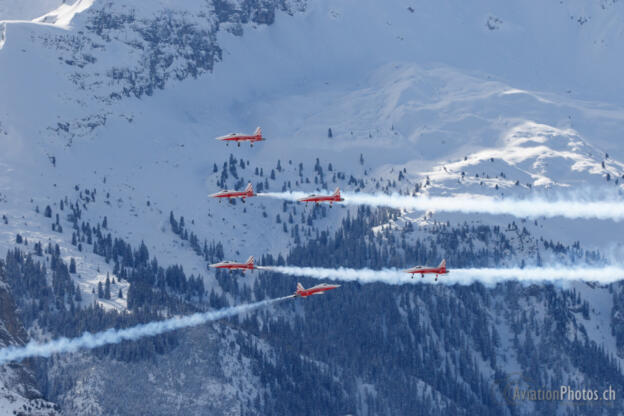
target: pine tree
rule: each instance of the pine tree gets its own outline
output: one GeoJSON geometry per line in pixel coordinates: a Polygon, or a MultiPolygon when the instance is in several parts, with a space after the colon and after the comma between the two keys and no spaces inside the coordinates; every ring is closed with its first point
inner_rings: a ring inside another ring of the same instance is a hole
{"type": "Polygon", "coordinates": [[[170,223],[172,230],[175,234],[178,234],[178,224],[174,216],[173,211],[171,211],[170,214],[170,223]]]}
{"type": "Polygon", "coordinates": [[[72,257],[70,260],[69,272],[75,274],[76,272],[76,262],[74,258],[72,257]]]}
{"type": "Polygon", "coordinates": [[[111,299],[111,285],[109,277],[108,278],[108,274],[105,282],[104,297],[106,299],[111,299]]]}
{"type": "Polygon", "coordinates": [[[41,256],[43,255],[42,250],[42,246],[40,242],[37,242],[35,245],[34,250],[35,248],[35,253],[37,256],[41,256]]]}
{"type": "Polygon", "coordinates": [[[104,293],[103,289],[102,284],[101,282],[98,282],[97,295],[100,299],[104,298],[104,293]]]}

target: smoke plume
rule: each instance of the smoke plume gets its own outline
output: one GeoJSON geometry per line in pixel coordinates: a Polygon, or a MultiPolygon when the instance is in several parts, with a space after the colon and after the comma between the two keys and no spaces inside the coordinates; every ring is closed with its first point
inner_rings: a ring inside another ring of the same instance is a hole
{"type": "MultiPolygon", "coordinates": [[[[531,283],[549,282],[556,283],[578,281],[595,282],[606,284],[624,280],[624,268],[617,266],[595,267],[597,268],[560,266],[556,267],[496,268],[481,268],[449,269],[450,274],[442,275],[438,278],[438,283],[450,285],[469,285],[476,282],[482,283],[488,286],[494,286],[498,283],[509,281],[517,281],[531,283]]],[[[384,269],[380,270],[340,268],[332,269],[328,268],[283,266],[266,266],[262,269],[295,276],[342,281],[350,281],[364,283],[378,282],[394,285],[430,283],[434,281],[435,275],[428,274],[421,278],[420,274],[411,275],[403,271],[395,269],[384,269]]]]}
{"type": "Polygon", "coordinates": [[[48,357],[54,354],[75,352],[84,349],[92,349],[106,345],[135,340],[145,337],[153,336],[180,329],[194,326],[248,312],[259,308],[264,307],[291,297],[287,296],[280,298],[267,300],[249,304],[225,308],[220,310],[200,313],[137,325],[133,327],[122,329],[111,329],[93,334],[86,332],[80,337],[70,339],[65,337],[43,343],[32,341],[24,346],[10,346],[0,350],[0,365],[10,362],[17,361],[32,357],[48,357]]]}
{"type": "MultiPolygon", "coordinates": [[[[471,214],[479,213],[497,215],[504,214],[519,217],[563,217],[573,219],[595,219],[620,221],[624,219],[624,202],[613,198],[600,200],[590,199],[566,199],[548,200],[541,198],[521,199],[499,199],[487,196],[457,196],[443,197],[392,195],[357,193],[342,193],[344,201],[339,204],[352,205],[366,205],[374,207],[386,207],[398,209],[409,209],[421,211],[453,212],[471,214]]],[[[258,195],[274,198],[295,201],[308,195],[301,192],[267,192],[258,195]]]]}

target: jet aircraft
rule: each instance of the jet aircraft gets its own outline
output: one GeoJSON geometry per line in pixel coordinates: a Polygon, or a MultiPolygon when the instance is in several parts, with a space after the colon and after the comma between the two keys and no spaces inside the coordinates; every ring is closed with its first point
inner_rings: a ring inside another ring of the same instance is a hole
{"type": "Polygon", "coordinates": [[[243,274],[247,269],[252,271],[256,268],[254,264],[254,257],[251,255],[245,263],[239,263],[231,261],[224,261],[219,263],[211,264],[210,267],[221,269],[225,269],[230,271],[230,274],[234,270],[243,270],[243,274]]]}
{"type": "Polygon", "coordinates": [[[340,202],[345,200],[341,196],[339,187],[336,189],[332,195],[317,195],[313,194],[306,197],[298,200],[300,202],[306,202],[306,204],[309,202],[313,202],[317,204],[317,205],[321,202],[329,202],[331,207],[333,206],[333,202],[340,202]]]}
{"type": "Polygon", "coordinates": [[[424,266],[418,266],[405,270],[406,273],[412,274],[412,279],[414,276],[414,274],[420,274],[422,279],[425,274],[436,274],[435,281],[439,280],[437,276],[447,274],[449,273],[446,268],[446,262],[444,258],[437,268],[433,268],[424,266]]]}
{"type": "Polygon", "coordinates": [[[256,142],[267,140],[262,136],[262,132],[260,127],[257,127],[253,135],[248,135],[241,133],[232,133],[216,138],[216,140],[226,142],[226,145],[229,145],[230,142],[235,142],[240,148],[240,143],[245,141],[249,142],[252,148],[255,141],[256,142]]]}
{"type": "Polygon", "coordinates": [[[244,191],[224,190],[211,195],[210,196],[215,198],[219,198],[220,203],[222,198],[228,198],[229,201],[233,198],[242,198],[242,201],[245,202],[245,198],[257,196],[256,195],[253,190],[252,184],[250,182],[244,191]]]}
{"type": "Polygon", "coordinates": [[[293,296],[296,297],[307,297],[313,295],[323,295],[326,291],[334,289],[340,287],[340,285],[330,284],[323,283],[309,288],[305,289],[301,283],[297,283],[297,287],[295,292],[293,296]]]}

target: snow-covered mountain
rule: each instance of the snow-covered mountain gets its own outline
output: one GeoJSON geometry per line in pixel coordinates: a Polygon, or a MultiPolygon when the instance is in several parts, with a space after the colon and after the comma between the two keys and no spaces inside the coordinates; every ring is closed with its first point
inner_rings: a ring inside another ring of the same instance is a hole
{"type": "MultiPolygon", "coordinates": [[[[234,294],[206,265],[206,261],[184,233],[176,233],[169,216],[183,216],[187,231],[208,244],[222,243],[225,257],[242,260],[250,255],[284,256],[325,230],[334,231],[354,208],[311,210],[278,200],[255,198],[244,204],[219,204],[207,196],[223,187],[242,188],[248,181],[269,191],[333,189],[336,185],[351,191],[453,194],[482,194],[524,198],[536,195],[613,195],[623,190],[624,152],[619,136],[624,127],[623,83],[619,82],[624,53],[624,5],[614,0],[527,1],[516,4],[484,0],[472,3],[392,1],[217,0],[159,1],[76,0],[67,2],[35,0],[0,5],[0,214],[0,245],[2,257],[16,246],[31,252],[35,243],[58,245],[64,262],[77,261],[71,280],[80,290],[82,308],[97,303],[109,311],[127,311],[130,283],[91,240],[91,227],[138,247],[142,241],[162,266],[182,265],[186,273],[201,277],[205,288],[233,303],[248,297],[234,294]],[[226,147],[213,138],[230,131],[251,131],[260,124],[269,140],[252,147],[226,147]],[[113,293],[123,296],[104,300],[96,291],[111,276],[113,293]]],[[[524,248],[525,238],[533,248],[541,239],[571,245],[578,240],[586,250],[617,251],[622,225],[611,221],[539,219],[522,223],[532,236],[512,235],[510,264],[537,252],[524,248]]],[[[47,386],[46,392],[61,402],[66,412],[109,413],[116,405],[108,397],[84,402],[99,387],[87,382],[93,371],[106,372],[106,364],[91,368],[90,354],[71,364],[74,384],[65,388],[47,386]]],[[[397,234],[427,239],[440,223],[507,226],[514,218],[402,212],[388,223],[397,234]]],[[[574,287],[590,305],[588,337],[618,355],[617,337],[608,326],[617,306],[608,290],[574,287]]],[[[253,407],[262,381],[239,375],[240,388],[229,388],[219,412],[244,413],[253,407]],[[237,408],[237,395],[246,395],[245,404],[237,408]]],[[[209,398],[219,394],[217,385],[236,384],[236,371],[252,374],[254,348],[227,359],[229,370],[215,375],[209,398]]],[[[279,349],[265,332],[236,328],[228,336],[245,346],[261,342],[269,355],[279,349]]],[[[147,374],[146,391],[158,384],[151,371],[172,371],[177,359],[166,354],[161,362],[135,370],[147,374]]],[[[413,295],[405,295],[399,309],[408,316],[424,306],[413,295]]],[[[556,307],[529,294],[518,310],[556,307]]],[[[64,379],[66,363],[61,360],[46,370],[51,380],[64,379]]],[[[356,380],[362,399],[378,388],[373,380],[356,380]]],[[[208,369],[208,359],[204,355],[185,362],[189,368],[208,369]]],[[[492,324],[506,334],[515,310],[509,307],[507,321],[492,324]]],[[[419,379],[419,391],[424,398],[433,387],[430,380],[419,379]]],[[[186,351],[199,343],[192,333],[178,348],[186,351]]],[[[240,285],[254,291],[263,279],[255,277],[240,285]]],[[[114,377],[100,380],[109,392],[116,388],[114,377]]],[[[453,398],[437,397],[438,403],[452,410],[453,398]]],[[[505,369],[526,365],[521,359],[510,359],[505,369]]],[[[42,335],[36,324],[26,328],[32,337],[42,335]]],[[[205,397],[188,408],[201,413],[205,397]]],[[[361,402],[356,413],[376,413],[361,402]]],[[[490,293],[492,303],[504,303],[506,298],[490,293]]],[[[51,268],[49,254],[36,257],[51,268]]],[[[482,306],[484,315],[495,317],[489,306],[482,306]]],[[[492,378],[493,365],[480,375],[492,378]]],[[[227,341],[215,342],[221,354],[227,341]]],[[[516,347],[503,341],[505,351],[516,347]]]]}

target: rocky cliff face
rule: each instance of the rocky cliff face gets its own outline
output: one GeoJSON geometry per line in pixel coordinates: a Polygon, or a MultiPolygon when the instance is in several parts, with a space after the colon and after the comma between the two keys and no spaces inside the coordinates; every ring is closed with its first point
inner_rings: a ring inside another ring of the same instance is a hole
{"type": "Polygon", "coordinates": [[[235,1],[217,0],[211,1],[195,0],[173,6],[160,2],[146,4],[140,1],[123,2],[113,1],[97,1],[87,10],[72,20],[72,24],[83,28],[78,32],[61,33],[45,36],[44,43],[61,51],[59,59],[73,68],[72,80],[78,88],[92,90],[102,100],[107,102],[125,97],[139,97],[153,94],[155,90],[163,89],[168,82],[194,78],[213,69],[215,63],[221,60],[223,51],[217,39],[218,31],[225,30],[239,36],[243,35],[245,25],[272,25],[277,11],[292,15],[305,10],[306,0],[249,0],[235,1]],[[123,55],[123,60],[115,59],[123,55]]]}
{"type": "MultiPolygon", "coordinates": [[[[60,410],[59,406],[44,399],[37,387],[37,383],[28,363],[0,365],[0,413],[10,415],[26,415],[49,416],[58,415],[60,410]]],[[[27,334],[18,317],[14,300],[2,281],[2,271],[0,268],[0,347],[23,344],[27,339],[27,334]]]]}

